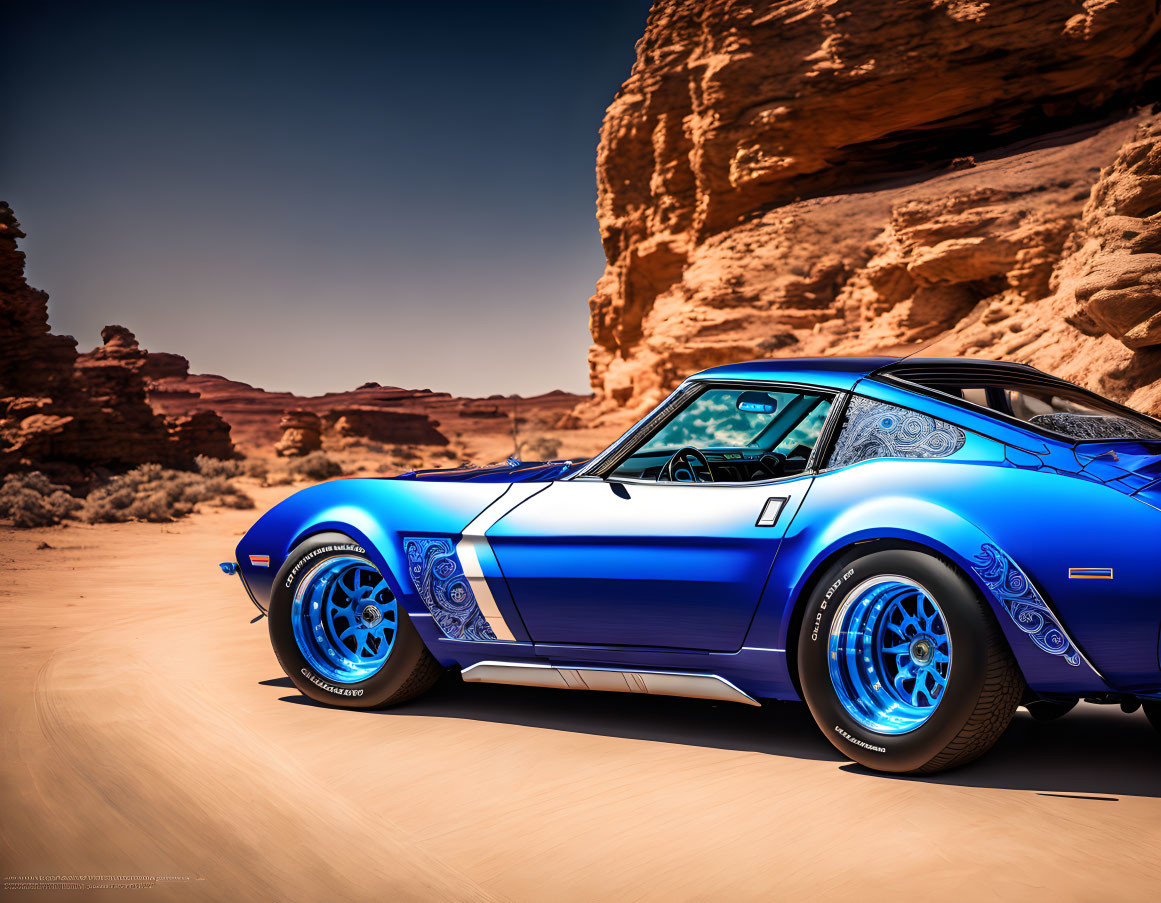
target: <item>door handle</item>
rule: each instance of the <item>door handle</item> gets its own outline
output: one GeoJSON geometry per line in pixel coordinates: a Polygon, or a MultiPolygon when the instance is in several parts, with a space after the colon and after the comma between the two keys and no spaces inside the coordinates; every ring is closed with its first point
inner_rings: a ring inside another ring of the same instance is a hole
{"type": "Polygon", "coordinates": [[[756,526],[765,527],[773,527],[776,523],[787,501],[786,497],[773,497],[768,499],[764,506],[756,523],[756,526]]]}

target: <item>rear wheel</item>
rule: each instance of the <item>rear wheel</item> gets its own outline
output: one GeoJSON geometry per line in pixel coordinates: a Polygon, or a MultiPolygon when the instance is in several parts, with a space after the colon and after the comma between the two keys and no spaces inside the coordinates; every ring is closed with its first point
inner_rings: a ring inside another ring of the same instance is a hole
{"type": "Polygon", "coordinates": [[[310,537],[293,550],[276,577],[269,608],[269,626],[272,645],[281,666],[300,692],[318,701],[342,707],[373,708],[401,703],[428,690],[443,670],[425,646],[385,580],[363,548],[342,534],[328,533],[310,537]]]}
{"type": "Polygon", "coordinates": [[[1007,726],[1020,699],[1023,682],[992,613],[967,579],[947,562],[916,550],[887,549],[861,554],[854,550],[828,570],[808,603],[799,637],[798,658],[803,694],[818,725],[841,753],[868,767],[889,772],[931,773],[967,763],[989,749],[1007,726]]]}

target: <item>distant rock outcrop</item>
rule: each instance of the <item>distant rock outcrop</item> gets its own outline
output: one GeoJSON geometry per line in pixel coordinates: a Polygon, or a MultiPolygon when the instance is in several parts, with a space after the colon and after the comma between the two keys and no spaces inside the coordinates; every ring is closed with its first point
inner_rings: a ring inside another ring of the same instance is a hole
{"type": "Polygon", "coordinates": [[[444,446],[449,445],[449,439],[436,428],[438,424],[425,414],[391,411],[365,406],[331,408],[324,417],[324,423],[342,438],[364,438],[384,444],[444,446]]]}
{"type": "Polygon", "coordinates": [[[149,354],[139,349],[133,334],[121,327],[107,327],[103,333],[104,346],[89,354],[78,355],[73,337],[53,335],[48,329],[47,294],[27,285],[24,274],[24,255],[16,244],[24,235],[8,204],[0,202],[0,475],[19,470],[40,470],[75,487],[85,487],[97,469],[116,471],[152,461],[174,467],[193,467],[196,454],[227,458],[233,454],[228,425],[217,416],[204,416],[195,421],[170,421],[154,412],[146,398],[148,372],[176,371],[168,355],[151,366],[149,354]]]}
{"type": "Polygon", "coordinates": [[[608,265],[590,302],[590,375],[596,398],[578,409],[579,421],[634,415],[654,404],[689,372],[728,361],[782,355],[884,351],[940,337],[940,351],[1031,362],[1154,412],[1161,412],[1161,330],[1155,221],[1161,206],[1157,116],[1129,109],[1147,98],[1161,71],[1161,8],[1151,0],[1013,0],[1001,4],[947,0],[824,0],[747,4],[716,0],[656,0],[632,72],[606,113],[598,155],[598,219],[608,265]]]}
{"type": "Polygon", "coordinates": [[[322,445],[322,425],[320,417],[315,412],[299,409],[287,410],[277,424],[282,433],[281,437],[274,447],[276,454],[285,457],[300,457],[321,449],[322,445]]]}

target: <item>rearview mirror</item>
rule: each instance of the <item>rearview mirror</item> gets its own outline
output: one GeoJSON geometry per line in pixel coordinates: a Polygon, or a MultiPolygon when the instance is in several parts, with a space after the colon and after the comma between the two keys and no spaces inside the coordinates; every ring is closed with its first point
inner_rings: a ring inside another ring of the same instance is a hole
{"type": "Polygon", "coordinates": [[[754,391],[745,391],[738,396],[736,407],[738,411],[750,413],[758,413],[773,414],[778,410],[778,403],[777,399],[766,393],[754,391]]]}

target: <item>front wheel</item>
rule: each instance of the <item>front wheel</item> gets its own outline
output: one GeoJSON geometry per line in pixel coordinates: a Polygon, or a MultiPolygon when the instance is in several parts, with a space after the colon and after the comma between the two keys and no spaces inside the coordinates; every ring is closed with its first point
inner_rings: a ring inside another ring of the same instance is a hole
{"type": "Polygon", "coordinates": [[[275,579],[268,612],[271,642],[280,665],[297,688],[308,697],[330,705],[353,708],[379,708],[407,701],[430,689],[443,671],[426,647],[384,579],[361,546],[339,533],[324,533],[306,539],[290,553],[275,579]]]}
{"type": "Polygon", "coordinates": [[[807,604],[799,637],[798,662],[803,695],[816,721],[833,745],[848,757],[869,768],[889,772],[930,773],[962,765],[987,751],[1007,727],[1021,698],[1023,682],[994,617],[967,578],[942,559],[915,550],[888,549],[861,554],[854,550],[827,571],[807,604]]]}

